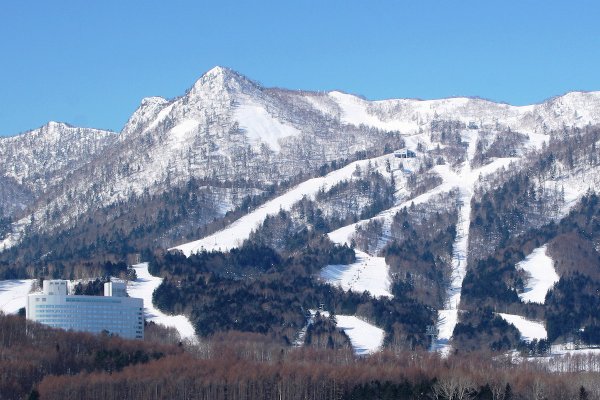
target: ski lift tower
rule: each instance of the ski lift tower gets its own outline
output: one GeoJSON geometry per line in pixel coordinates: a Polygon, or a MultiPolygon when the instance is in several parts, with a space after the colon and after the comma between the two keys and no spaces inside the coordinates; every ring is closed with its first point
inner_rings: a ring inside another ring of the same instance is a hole
{"type": "Polygon", "coordinates": [[[426,335],[431,337],[431,345],[432,349],[433,349],[436,338],[437,339],[439,332],[436,325],[428,325],[426,328],[426,335]]]}

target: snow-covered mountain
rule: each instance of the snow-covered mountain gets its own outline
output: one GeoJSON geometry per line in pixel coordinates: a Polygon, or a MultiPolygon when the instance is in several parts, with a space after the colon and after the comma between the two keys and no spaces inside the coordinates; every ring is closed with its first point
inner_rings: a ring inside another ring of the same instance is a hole
{"type": "Polygon", "coordinates": [[[16,136],[0,138],[0,168],[3,177],[11,178],[18,183],[33,191],[43,191],[55,183],[60,182],[65,175],[78,169],[95,158],[104,148],[114,142],[117,137],[116,133],[109,131],[94,129],[74,127],[64,123],[56,122],[50,122],[41,127],[16,136]]]}
{"type": "MultiPolygon", "coordinates": [[[[0,251],[12,248],[33,235],[70,238],[69,229],[81,228],[76,246],[111,246],[110,240],[124,241],[126,250],[140,250],[126,242],[135,234],[137,239],[158,226],[153,238],[161,247],[176,247],[188,255],[203,249],[232,249],[250,237],[267,218],[293,210],[298,201],[315,201],[326,216],[336,215],[341,220],[352,219],[336,208],[337,203],[355,211],[353,222],[327,233],[335,244],[357,244],[357,261],[348,265],[329,265],[319,275],[321,279],[348,290],[369,291],[377,297],[393,298],[392,287],[399,279],[382,254],[386,246],[403,240],[400,219],[411,213],[420,216],[402,224],[428,224],[431,217],[454,222],[454,242],[447,245],[448,253],[438,258],[449,267],[438,313],[438,348],[447,351],[460,314],[461,298],[469,260],[485,258],[502,239],[497,231],[483,229],[481,220],[472,220],[485,196],[524,171],[534,171],[535,187],[528,192],[537,201],[535,210],[520,210],[519,219],[502,228],[514,235],[564,217],[586,192],[600,189],[595,136],[588,134],[600,121],[600,92],[572,92],[535,105],[513,106],[476,98],[454,98],[435,100],[396,99],[372,101],[341,92],[311,92],[266,88],[228,68],[216,67],[204,74],[184,95],[173,99],[154,97],[144,99],[119,133],[71,126],[54,122],[23,134],[0,139],[0,251]],[[366,184],[364,172],[375,173],[392,189],[392,203],[360,220],[370,198],[342,186],[366,184]],[[408,147],[415,157],[399,158],[392,151],[408,147]],[[231,223],[221,218],[234,209],[241,218],[231,223]],[[180,244],[194,232],[214,233],[195,237],[196,241],[180,244]],[[262,196],[259,205],[245,200],[248,196],[262,196]],[[114,238],[91,231],[119,231],[114,238]],[[573,154],[558,154],[565,149],[573,154]]],[[[503,318],[516,321],[520,319],[503,312],[503,318]]]]}
{"type": "Polygon", "coordinates": [[[25,209],[12,215],[23,226],[25,217],[33,221],[35,231],[47,231],[72,225],[81,215],[146,192],[157,193],[186,182],[191,178],[209,178],[221,181],[246,180],[259,187],[263,184],[284,181],[302,172],[310,172],[329,161],[346,158],[359,151],[387,146],[400,147],[402,138],[410,147],[423,146],[430,149],[436,141],[433,134],[439,121],[455,121],[475,130],[514,131],[529,135],[530,146],[538,146],[550,130],[600,123],[600,93],[573,92],[536,105],[517,107],[475,98],[455,98],[425,101],[409,99],[371,101],[337,91],[323,93],[268,89],[227,68],[216,67],[206,73],[182,96],[171,100],[155,97],[144,99],[119,134],[100,130],[73,127],[60,123],[51,122],[41,128],[16,136],[0,139],[0,164],[3,178],[10,180],[16,198],[24,198],[20,205],[5,206],[12,210],[25,209]]]}
{"type": "Polygon", "coordinates": [[[0,216],[18,217],[42,194],[65,184],[72,173],[93,160],[106,147],[116,140],[117,134],[109,131],[85,128],[77,128],[64,123],[50,122],[40,128],[32,130],[16,136],[0,138],[0,207],[2,211],[0,216]]]}
{"type": "Polygon", "coordinates": [[[147,191],[155,193],[185,182],[192,177],[251,181],[257,184],[283,181],[299,173],[312,171],[328,161],[345,158],[359,151],[379,146],[390,141],[390,132],[399,133],[409,146],[433,146],[436,121],[459,121],[473,129],[501,131],[507,129],[527,134],[532,145],[537,145],[551,129],[600,123],[600,93],[573,92],[536,105],[517,107],[475,98],[456,98],[426,101],[407,99],[372,101],[339,92],[321,93],[268,89],[227,68],[216,67],[203,75],[183,96],[171,100],[155,97],[144,99],[128,121],[120,134],[99,130],[71,127],[66,124],[51,122],[43,127],[17,136],[0,139],[0,163],[3,177],[23,191],[33,192],[33,204],[26,212],[40,222],[49,211],[61,218],[38,223],[37,230],[46,230],[69,225],[82,214],[147,191]]]}

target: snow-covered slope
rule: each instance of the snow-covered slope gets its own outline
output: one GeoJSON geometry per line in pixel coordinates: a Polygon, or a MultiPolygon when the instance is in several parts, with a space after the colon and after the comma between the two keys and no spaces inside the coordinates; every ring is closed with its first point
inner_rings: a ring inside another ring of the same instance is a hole
{"type": "MultiPolygon", "coordinates": [[[[375,220],[382,222],[382,233],[376,248],[368,253],[357,252],[358,262],[348,266],[329,265],[321,273],[321,278],[346,290],[367,291],[377,297],[391,297],[389,269],[378,253],[391,240],[390,227],[396,212],[411,205],[434,205],[451,192],[455,203],[444,206],[454,207],[459,215],[456,240],[452,247],[452,269],[444,307],[438,311],[439,336],[435,348],[448,353],[450,340],[459,317],[462,284],[468,263],[471,202],[484,178],[515,162],[511,169],[518,170],[535,151],[550,143],[550,132],[568,127],[584,128],[600,122],[600,92],[573,92],[538,104],[518,107],[475,98],[456,98],[433,100],[398,99],[371,101],[337,91],[324,93],[268,89],[228,68],[216,67],[202,75],[182,96],[172,99],[153,97],[144,99],[119,134],[100,130],[77,128],[54,122],[25,134],[0,139],[0,200],[3,213],[12,217],[12,231],[1,226],[0,251],[18,244],[26,234],[59,232],[83,218],[93,221],[95,209],[116,204],[125,204],[137,195],[154,195],[183,186],[193,177],[209,188],[221,185],[240,185],[245,189],[218,199],[220,216],[241,203],[240,198],[249,193],[254,194],[303,174],[312,174],[325,164],[371,150],[380,154],[404,146],[419,153],[414,159],[398,160],[391,155],[358,161],[324,176],[307,180],[261,206],[215,234],[175,247],[188,255],[201,250],[230,249],[241,244],[268,216],[290,208],[304,196],[314,197],[318,190],[352,178],[356,167],[388,162],[396,184],[395,205],[373,217],[328,233],[331,241],[350,244],[357,228],[375,220]],[[482,156],[482,149],[515,132],[523,133],[507,154],[482,156]],[[442,182],[413,193],[407,182],[429,174],[442,182]]],[[[564,215],[587,190],[600,190],[600,167],[591,162],[578,169],[555,168],[552,174],[541,174],[535,178],[548,188],[564,190],[565,206],[556,216],[564,215]]],[[[547,289],[556,279],[538,250],[519,265],[533,276],[521,298],[526,301],[542,302],[547,289]]],[[[140,280],[131,287],[151,304],[151,294],[161,278],[151,277],[143,266],[137,266],[140,280]]],[[[153,318],[178,327],[185,337],[194,334],[184,317],[168,317],[150,309],[153,318]]]]}
{"type": "Polygon", "coordinates": [[[262,223],[268,215],[273,215],[282,210],[289,210],[293,204],[300,200],[305,196],[312,197],[321,189],[327,189],[344,180],[352,179],[352,175],[357,166],[363,168],[369,163],[381,163],[393,156],[388,155],[373,159],[357,161],[330,173],[323,177],[309,179],[280,196],[270,201],[236,221],[223,230],[199,240],[174,247],[173,249],[180,250],[187,255],[204,250],[208,251],[219,250],[224,251],[239,246],[249,237],[250,233],[262,223]]]}
{"type": "Polygon", "coordinates": [[[95,129],[74,127],[64,123],[56,122],[50,122],[40,128],[11,137],[0,137],[0,174],[5,177],[11,178],[19,184],[24,185],[27,189],[39,191],[47,189],[50,185],[62,183],[67,174],[79,168],[90,161],[107,146],[114,142],[117,136],[115,132],[95,129]]]}
{"type": "MultiPolygon", "coordinates": [[[[456,98],[424,101],[408,99],[370,101],[339,92],[321,93],[268,89],[227,68],[216,67],[205,73],[182,97],[169,100],[159,97],[145,98],[118,135],[105,131],[70,127],[64,124],[51,123],[37,130],[13,137],[0,139],[0,163],[5,176],[30,189],[35,189],[34,198],[14,210],[28,208],[15,215],[15,231],[32,224],[30,232],[47,232],[72,226],[79,217],[98,208],[125,201],[144,192],[158,193],[186,182],[191,178],[212,179],[219,181],[243,179],[258,186],[286,180],[302,172],[311,172],[325,163],[352,155],[371,147],[383,148],[392,130],[400,132],[409,146],[431,145],[432,121],[448,120],[464,122],[474,133],[479,129],[510,129],[530,134],[531,143],[540,146],[549,130],[570,126],[583,126],[600,122],[600,92],[573,92],[533,106],[516,107],[473,98],[456,98]]],[[[18,243],[20,235],[14,233],[5,245],[18,243]]]]}
{"type": "Polygon", "coordinates": [[[27,297],[32,288],[34,281],[33,279],[28,279],[24,280],[8,280],[0,281],[0,311],[6,314],[15,314],[22,308],[26,307],[27,297]]]}
{"type": "Polygon", "coordinates": [[[499,315],[508,322],[514,325],[519,331],[521,335],[521,339],[527,341],[531,341],[534,339],[538,340],[547,338],[547,333],[544,324],[540,322],[529,320],[521,316],[511,314],[499,313],[499,315]]]}
{"type": "Polygon", "coordinates": [[[546,253],[547,249],[547,245],[537,248],[522,261],[517,264],[517,268],[521,269],[527,272],[530,276],[525,285],[524,291],[519,293],[519,297],[522,301],[535,303],[544,304],[546,295],[548,291],[555,283],[559,281],[559,277],[554,268],[554,261],[546,253]]]}
{"type": "Polygon", "coordinates": [[[349,265],[330,265],[326,267],[321,271],[320,276],[328,283],[340,287],[345,290],[351,290],[358,293],[366,291],[376,297],[393,297],[390,291],[390,284],[389,269],[383,257],[374,257],[355,249],[356,258],[356,262],[349,265]]]}
{"type": "Polygon", "coordinates": [[[383,344],[384,337],[385,333],[384,330],[365,321],[355,316],[343,315],[336,315],[337,327],[343,330],[348,336],[356,353],[360,355],[366,355],[374,353],[380,350],[383,344]]]}
{"type": "Polygon", "coordinates": [[[153,291],[162,283],[162,278],[152,276],[148,270],[148,263],[142,263],[133,266],[138,278],[134,282],[130,282],[127,287],[127,291],[130,297],[142,298],[144,302],[144,311],[146,320],[177,329],[182,339],[196,340],[195,331],[188,318],[182,315],[171,316],[163,313],[154,306],[152,300],[153,291]]]}
{"type": "Polygon", "coordinates": [[[427,127],[433,120],[454,120],[469,124],[474,124],[480,128],[501,125],[523,133],[545,133],[553,129],[559,129],[563,126],[583,126],[600,122],[596,113],[600,106],[600,92],[571,92],[539,104],[523,106],[514,106],[490,101],[478,98],[453,98],[434,100],[397,99],[374,101],[368,101],[356,96],[335,91],[329,93],[330,98],[336,103],[341,111],[341,117],[344,122],[356,125],[362,124],[386,130],[397,130],[407,134],[416,132],[427,127]]]}
{"type": "MultiPolygon", "coordinates": [[[[371,324],[356,316],[348,315],[335,315],[336,324],[337,328],[343,330],[349,338],[355,353],[363,356],[375,353],[381,349],[383,345],[385,334],[384,330],[372,324],[371,324]]],[[[308,326],[312,324],[317,311],[315,310],[309,310],[311,315],[306,326],[302,329],[296,342],[297,347],[301,345],[308,326]]],[[[325,317],[330,317],[330,312],[321,310],[318,312],[325,317]]]]}

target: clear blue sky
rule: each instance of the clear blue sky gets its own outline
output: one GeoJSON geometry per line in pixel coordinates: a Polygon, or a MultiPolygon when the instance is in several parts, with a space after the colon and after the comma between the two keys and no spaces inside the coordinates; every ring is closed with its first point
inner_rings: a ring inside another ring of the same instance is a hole
{"type": "Polygon", "coordinates": [[[375,99],[398,97],[437,98],[452,96],[479,96],[518,105],[536,102],[572,90],[600,90],[600,6],[597,1],[484,1],[480,0],[398,1],[305,0],[287,1],[141,1],[119,0],[86,1],[35,0],[21,1],[0,0],[0,135],[8,135],[38,127],[50,120],[64,121],[76,125],[120,130],[143,97],[157,95],[169,98],[181,95],[204,72],[216,65],[227,66],[267,86],[278,86],[293,89],[328,90],[337,89],[375,99]]]}

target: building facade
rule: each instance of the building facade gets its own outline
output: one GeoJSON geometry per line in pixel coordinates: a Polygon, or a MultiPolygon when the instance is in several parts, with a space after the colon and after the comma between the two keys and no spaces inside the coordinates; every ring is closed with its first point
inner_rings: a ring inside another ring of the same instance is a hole
{"type": "Polygon", "coordinates": [[[107,282],[104,286],[104,296],[68,295],[68,280],[48,280],[43,282],[43,293],[28,294],[26,309],[26,318],[53,327],[71,330],[98,333],[105,332],[126,338],[135,339],[144,339],[143,299],[131,298],[126,296],[126,284],[122,282],[107,282]]]}

